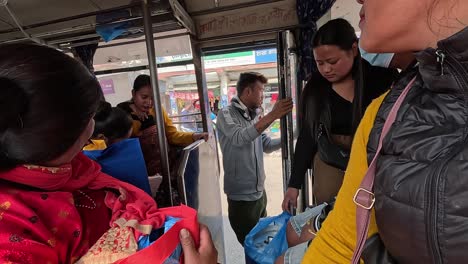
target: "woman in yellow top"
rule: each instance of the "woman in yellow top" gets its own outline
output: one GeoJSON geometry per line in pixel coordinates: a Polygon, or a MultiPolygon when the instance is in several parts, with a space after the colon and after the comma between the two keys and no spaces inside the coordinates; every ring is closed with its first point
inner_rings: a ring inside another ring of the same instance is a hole
{"type": "MultiPolygon", "coordinates": [[[[137,137],[139,139],[146,165],[146,168],[149,176],[160,174],[164,177],[156,197],[159,206],[162,207],[171,205],[171,193],[172,195],[172,201],[177,205],[180,201],[180,197],[176,188],[177,184],[177,162],[178,154],[173,148],[169,148],[170,174],[170,179],[163,173],[162,168],[160,149],[156,134],[158,133],[157,129],[154,109],[153,92],[149,75],[139,75],[134,82],[132,93],[132,100],[121,103],[117,106],[130,114],[133,120],[133,128],[132,137],[137,137]],[[169,179],[171,182],[172,189],[169,193],[169,179]]],[[[179,146],[186,146],[200,139],[208,140],[208,133],[191,133],[178,131],[163,109],[163,113],[166,137],[169,144],[179,146]]]]}
{"type": "MultiPolygon", "coordinates": [[[[121,103],[117,106],[131,114],[133,121],[133,131],[132,136],[136,137],[140,136],[140,132],[152,126],[156,126],[156,123],[153,100],[153,91],[151,87],[150,75],[139,75],[134,82],[132,93],[132,99],[129,101],[121,103]]],[[[178,131],[176,127],[173,125],[171,120],[164,109],[162,109],[163,113],[166,136],[170,145],[186,146],[200,139],[208,139],[208,133],[191,133],[178,131]]]]}
{"type": "Polygon", "coordinates": [[[370,52],[391,52],[422,51],[415,54],[420,65],[401,78],[387,96],[379,98],[370,105],[355,135],[348,167],[335,206],[310,246],[302,263],[350,263],[356,246],[356,207],[353,198],[367,170],[369,154],[374,154],[383,123],[397,97],[414,76],[416,81],[398,112],[397,118],[388,135],[383,141],[382,156],[378,158],[374,189],[376,202],[372,209],[368,237],[378,232],[393,263],[464,263],[468,259],[466,214],[467,206],[465,200],[467,191],[466,174],[466,125],[468,73],[466,46],[468,39],[468,2],[464,0],[357,0],[362,6],[360,26],[362,30],[361,41],[363,48],[370,52]]]}

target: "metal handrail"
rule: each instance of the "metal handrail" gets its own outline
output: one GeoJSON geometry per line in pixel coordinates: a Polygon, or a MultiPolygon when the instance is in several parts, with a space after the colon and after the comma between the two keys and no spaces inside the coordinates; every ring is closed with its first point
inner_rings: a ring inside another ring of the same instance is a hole
{"type": "Polygon", "coordinates": [[[201,115],[201,112],[196,112],[198,113],[194,113],[179,115],[172,115],[168,117],[170,118],[178,118],[185,117],[194,116],[201,115]]]}
{"type": "Polygon", "coordinates": [[[188,124],[200,124],[204,123],[201,121],[187,121],[181,122],[175,121],[177,122],[171,122],[175,125],[179,125],[188,124]]]}
{"type": "Polygon", "coordinates": [[[178,176],[179,187],[183,190],[179,190],[179,194],[183,197],[181,197],[184,204],[187,205],[187,198],[185,180],[185,172],[189,156],[191,152],[192,151],[199,147],[202,144],[206,142],[203,140],[198,140],[183,149],[183,155],[179,166],[178,173],[177,172],[178,176]]]}

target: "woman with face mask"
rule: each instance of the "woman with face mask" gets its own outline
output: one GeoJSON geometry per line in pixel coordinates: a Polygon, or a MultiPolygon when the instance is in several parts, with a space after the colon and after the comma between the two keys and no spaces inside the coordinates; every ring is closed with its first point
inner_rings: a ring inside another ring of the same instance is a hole
{"type": "Polygon", "coordinates": [[[468,185],[466,161],[467,143],[467,107],[468,71],[466,45],[468,41],[468,2],[461,0],[358,0],[363,5],[360,26],[362,30],[361,41],[362,47],[369,52],[415,52],[417,65],[403,73],[390,92],[370,105],[356,133],[349,163],[341,190],[338,194],[334,210],[330,213],[303,259],[304,263],[357,263],[361,256],[365,263],[464,263],[468,258],[467,248],[468,244],[466,218],[467,206],[465,202],[468,185]],[[370,163],[375,176],[373,187],[363,180],[370,163]],[[370,213],[370,220],[362,213],[370,213]],[[368,229],[362,223],[369,223],[368,229]],[[359,186],[371,186],[366,189],[359,186]],[[359,252],[363,247],[363,255],[359,252]]]}
{"type": "Polygon", "coordinates": [[[282,205],[283,210],[289,211],[291,206],[295,207],[297,203],[297,197],[303,183],[306,171],[312,166],[314,171],[314,195],[317,203],[329,202],[337,193],[341,185],[344,171],[348,161],[352,137],[363,112],[369,103],[389,88],[397,74],[395,70],[372,66],[361,58],[358,47],[358,40],[353,27],[345,19],[336,19],[330,21],[320,28],[314,37],[312,45],[314,54],[319,72],[312,75],[305,88],[301,100],[301,112],[304,122],[298,138],[291,177],[282,205]]]}

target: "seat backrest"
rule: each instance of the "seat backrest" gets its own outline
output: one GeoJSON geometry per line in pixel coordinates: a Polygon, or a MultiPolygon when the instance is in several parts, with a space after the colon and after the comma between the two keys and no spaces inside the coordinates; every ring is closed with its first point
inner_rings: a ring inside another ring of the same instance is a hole
{"type": "Polygon", "coordinates": [[[114,144],[103,150],[82,151],[84,154],[101,165],[103,172],[122,181],[129,183],[143,190],[149,194],[152,195],[148,178],[144,157],[138,139],[127,139],[114,144]]]}

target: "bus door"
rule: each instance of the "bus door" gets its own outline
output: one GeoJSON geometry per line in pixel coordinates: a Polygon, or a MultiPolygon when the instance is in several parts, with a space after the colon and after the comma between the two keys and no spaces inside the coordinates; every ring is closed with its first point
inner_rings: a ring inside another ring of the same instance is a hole
{"type": "MultiPolygon", "coordinates": [[[[298,114],[298,108],[302,85],[298,85],[296,72],[297,70],[297,57],[295,41],[295,37],[292,31],[282,31],[277,34],[278,56],[278,72],[280,97],[285,98],[289,97],[293,99],[294,105],[293,111],[285,117],[281,119],[282,159],[283,192],[286,192],[292,169],[292,164],[294,157],[294,152],[296,140],[299,133],[300,121],[298,114]]],[[[304,207],[304,201],[302,191],[299,200],[297,210],[301,212],[304,207]]]]}

